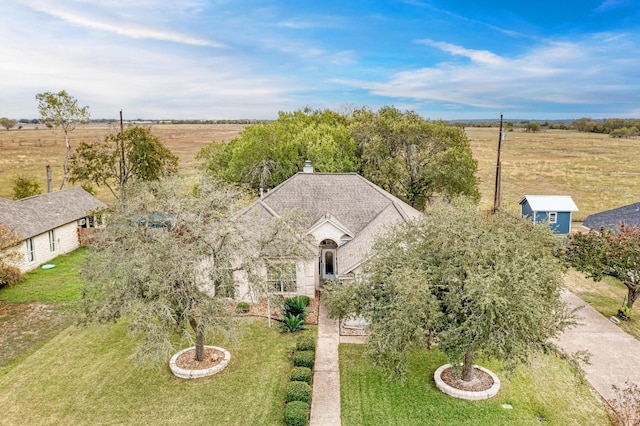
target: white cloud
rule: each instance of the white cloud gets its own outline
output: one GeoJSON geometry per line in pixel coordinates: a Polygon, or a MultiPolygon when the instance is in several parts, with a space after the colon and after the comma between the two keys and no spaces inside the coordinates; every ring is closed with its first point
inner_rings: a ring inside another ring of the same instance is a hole
{"type": "Polygon", "coordinates": [[[621,8],[634,5],[636,0],[605,0],[594,10],[597,12],[605,12],[609,10],[621,8]]]}
{"type": "Polygon", "coordinates": [[[71,24],[91,30],[103,31],[135,39],[146,39],[173,42],[196,46],[219,48],[227,47],[221,43],[170,31],[148,28],[138,24],[121,20],[110,20],[104,16],[92,16],[85,12],[81,12],[77,10],[64,10],[59,3],[51,5],[45,2],[34,0],[22,2],[34,11],[41,12],[71,24]]]}
{"type": "Polygon", "coordinates": [[[378,96],[457,104],[493,110],[539,108],[541,104],[552,105],[590,105],[623,103],[640,97],[640,82],[632,75],[637,75],[637,61],[632,59],[638,52],[637,42],[631,37],[619,34],[600,34],[578,42],[558,42],[541,45],[515,57],[503,57],[491,52],[471,50],[448,43],[427,40],[422,43],[439,49],[455,57],[461,56],[472,60],[460,62],[443,62],[430,67],[398,72],[385,82],[349,81],[340,80],[343,84],[367,90],[378,96]]]}

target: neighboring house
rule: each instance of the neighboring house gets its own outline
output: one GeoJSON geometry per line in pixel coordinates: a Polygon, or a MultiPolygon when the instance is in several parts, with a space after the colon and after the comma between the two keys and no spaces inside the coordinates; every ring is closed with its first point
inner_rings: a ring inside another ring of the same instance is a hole
{"type": "Polygon", "coordinates": [[[23,260],[17,265],[23,272],[31,270],[61,254],[67,253],[72,251],[80,246],[79,232],[81,228],[90,228],[98,225],[99,217],[95,213],[108,207],[79,186],[68,189],[39,195],[15,201],[0,198],[0,223],[10,231],[20,237],[22,241],[17,249],[23,252],[23,260]]]}
{"type": "MultiPolygon", "coordinates": [[[[308,248],[312,255],[312,260],[292,265],[289,283],[279,281],[275,290],[284,293],[297,293],[313,297],[326,280],[335,278],[342,281],[354,279],[372,247],[375,238],[395,224],[408,221],[421,215],[419,211],[359,175],[355,173],[314,173],[311,164],[307,163],[302,173],[298,173],[261,197],[247,208],[243,214],[266,218],[278,217],[287,211],[299,210],[308,218],[307,231],[313,238],[313,245],[308,248]]],[[[240,285],[239,296],[246,299],[248,292],[247,284],[240,285]]]]}
{"type": "Polygon", "coordinates": [[[522,216],[529,218],[535,223],[548,223],[551,229],[554,234],[567,234],[571,231],[572,213],[579,210],[570,196],[550,195],[526,195],[519,201],[522,216]]]}
{"type": "Polygon", "coordinates": [[[640,227],[640,202],[636,203],[597,213],[588,216],[583,223],[583,227],[597,231],[603,228],[608,230],[615,231],[622,225],[633,227],[640,227]]]}

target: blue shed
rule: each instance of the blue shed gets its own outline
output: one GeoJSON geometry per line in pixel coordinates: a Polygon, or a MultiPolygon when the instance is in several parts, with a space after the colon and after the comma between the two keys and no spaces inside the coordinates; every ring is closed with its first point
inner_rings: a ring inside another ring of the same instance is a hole
{"type": "Polygon", "coordinates": [[[547,195],[525,195],[520,201],[522,216],[529,218],[535,223],[549,223],[554,234],[568,234],[571,229],[572,213],[579,210],[570,196],[547,195]]]}

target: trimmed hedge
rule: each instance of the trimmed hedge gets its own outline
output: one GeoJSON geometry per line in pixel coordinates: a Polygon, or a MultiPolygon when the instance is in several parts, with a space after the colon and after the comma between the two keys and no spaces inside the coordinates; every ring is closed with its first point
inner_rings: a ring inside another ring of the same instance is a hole
{"type": "Polygon", "coordinates": [[[246,313],[248,313],[250,310],[250,304],[246,302],[239,302],[236,306],[236,312],[241,314],[246,313]]]}
{"type": "Polygon", "coordinates": [[[311,385],[312,381],[312,370],[307,367],[293,367],[290,373],[290,381],[296,381],[305,382],[311,385]]]}
{"type": "Polygon", "coordinates": [[[285,413],[284,418],[286,426],[305,426],[308,420],[310,408],[309,404],[301,401],[293,401],[286,404],[285,409],[285,413]]]}
{"type": "Polygon", "coordinates": [[[314,337],[310,335],[306,334],[305,334],[298,337],[296,343],[296,350],[301,351],[310,351],[308,350],[314,351],[316,346],[316,342],[314,337]]]}
{"type": "Polygon", "coordinates": [[[306,367],[312,369],[314,365],[315,359],[315,352],[308,350],[306,351],[296,351],[293,356],[293,360],[294,366],[299,367],[306,367]]]}
{"type": "Polygon", "coordinates": [[[287,388],[286,402],[298,401],[302,401],[306,403],[310,403],[311,399],[311,394],[312,390],[311,386],[307,383],[302,381],[292,381],[288,383],[287,388]]]}

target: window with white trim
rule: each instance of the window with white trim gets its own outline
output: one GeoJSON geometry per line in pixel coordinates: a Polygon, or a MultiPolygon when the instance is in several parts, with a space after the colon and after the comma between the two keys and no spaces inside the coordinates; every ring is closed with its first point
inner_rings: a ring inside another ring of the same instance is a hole
{"type": "Polygon", "coordinates": [[[549,212],[548,215],[549,223],[553,224],[557,223],[557,212],[549,212]]]}
{"type": "Polygon", "coordinates": [[[49,244],[50,252],[55,252],[56,250],[55,235],[54,230],[50,230],[49,232],[48,230],[49,244]]]}
{"type": "Polygon", "coordinates": [[[277,263],[270,263],[267,267],[267,281],[269,288],[278,292],[297,292],[296,267],[295,263],[277,263]]]}
{"type": "Polygon", "coordinates": [[[32,238],[30,238],[26,240],[27,260],[29,262],[33,262],[35,259],[34,247],[32,238]]]}

